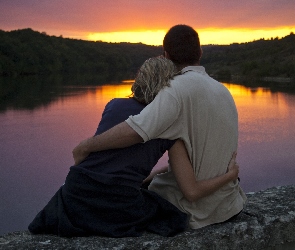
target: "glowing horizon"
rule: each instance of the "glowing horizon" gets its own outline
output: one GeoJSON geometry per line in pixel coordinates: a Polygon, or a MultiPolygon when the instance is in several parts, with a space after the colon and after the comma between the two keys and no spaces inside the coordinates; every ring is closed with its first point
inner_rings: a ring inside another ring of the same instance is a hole
{"type": "MultiPolygon", "coordinates": [[[[211,44],[218,45],[227,45],[235,43],[244,43],[251,42],[262,39],[268,40],[272,38],[281,38],[295,32],[295,26],[291,27],[283,27],[271,29],[257,29],[243,28],[239,29],[217,28],[195,29],[199,34],[201,45],[207,45],[211,44]]],[[[51,36],[61,36],[65,38],[78,39],[89,41],[99,41],[111,43],[119,43],[123,42],[130,43],[139,43],[156,46],[162,45],[163,39],[167,31],[168,30],[147,30],[131,31],[109,32],[96,32],[66,31],[62,32],[53,30],[40,30],[32,28],[34,31],[43,32],[51,36]]],[[[16,29],[12,29],[7,31],[18,30],[16,29]]]]}
{"type": "MultiPolygon", "coordinates": [[[[282,28],[268,29],[225,29],[219,29],[215,28],[201,29],[197,30],[199,34],[202,45],[212,44],[223,45],[228,45],[234,43],[240,43],[251,42],[255,40],[263,39],[280,38],[284,37],[295,31],[295,27],[280,27],[282,28]]],[[[154,46],[162,45],[162,43],[166,30],[149,30],[145,31],[141,30],[142,31],[131,31],[111,32],[89,33],[88,35],[84,35],[83,39],[93,41],[100,41],[114,43],[126,42],[131,43],[141,43],[149,45],[156,45],[154,46]]]]}

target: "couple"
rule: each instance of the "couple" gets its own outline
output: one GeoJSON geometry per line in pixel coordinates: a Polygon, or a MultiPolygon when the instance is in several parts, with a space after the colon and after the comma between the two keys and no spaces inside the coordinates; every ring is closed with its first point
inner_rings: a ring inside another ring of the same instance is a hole
{"type": "Polygon", "coordinates": [[[226,88],[208,76],[202,67],[198,66],[201,54],[201,50],[197,33],[190,26],[178,25],[171,28],[164,38],[165,57],[172,60],[180,72],[175,75],[175,69],[170,60],[160,57],[147,60],[141,68],[132,87],[134,98],[113,99],[106,107],[95,136],[79,144],[73,152],[76,165],[71,168],[64,184],[28,227],[32,233],[50,233],[68,237],[74,236],[101,235],[114,237],[139,236],[144,230],[167,236],[171,236],[185,229],[188,221],[190,228],[198,228],[211,224],[225,221],[239,213],[243,208],[245,196],[239,186],[237,179],[238,168],[235,164],[235,156],[231,156],[237,148],[237,114],[233,100],[226,88]],[[152,168],[167,149],[169,153],[169,171],[156,176],[151,183],[148,190],[140,189],[142,182],[149,174],[152,168]]]}

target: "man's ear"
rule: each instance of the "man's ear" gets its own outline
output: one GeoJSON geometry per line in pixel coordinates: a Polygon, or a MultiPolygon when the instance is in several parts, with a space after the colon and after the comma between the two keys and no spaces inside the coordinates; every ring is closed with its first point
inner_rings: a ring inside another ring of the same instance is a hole
{"type": "Polygon", "coordinates": [[[170,56],[168,52],[164,51],[164,57],[168,59],[170,59],[170,56]]]}

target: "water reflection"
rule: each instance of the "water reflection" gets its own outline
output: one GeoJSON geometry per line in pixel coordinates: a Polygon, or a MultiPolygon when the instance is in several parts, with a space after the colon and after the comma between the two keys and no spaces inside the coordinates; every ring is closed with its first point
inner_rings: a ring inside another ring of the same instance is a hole
{"type": "Polygon", "coordinates": [[[255,191],[269,187],[274,186],[290,184],[294,184],[295,170],[294,166],[295,158],[294,154],[295,142],[295,95],[278,92],[272,92],[270,89],[261,87],[252,88],[248,88],[244,86],[231,84],[224,84],[233,95],[239,112],[239,151],[238,160],[241,165],[242,169],[241,173],[242,185],[246,191],[255,191]]]}
{"type": "Polygon", "coordinates": [[[289,136],[292,131],[292,118],[294,110],[294,95],[288,95],[278,92],[272,92],[266,88],[247,88],[244,86],[239,85],[225,84],[232,94],[235,100],[239,113],[239,120],[240,132],[242,133],[241,142],[248,141],[258,142],[265,141],[271,141],[279,135],[281,136],[289,136]],[[286,122],[287,119],[290,122],[286,122]]]}
{"type": "Polygon", "coordinates": [[[99,86],[108,83],[117,83],[124,79],[128,79],[128,77],[133,77],[133,73],[115,74],[111,78],[107,77],[102,74],[92,75],[51,75],[46,77],[42,76],[30,76],[14,78],[8,77],[0,77],[0,112],[3,112],[8,109],[19,109],[33,110],[40,107],[46,107],[52,102],[58,99],[66,97],[69,95],[76,95],[85,92],[85,88],[82,86],[99,86]]]}

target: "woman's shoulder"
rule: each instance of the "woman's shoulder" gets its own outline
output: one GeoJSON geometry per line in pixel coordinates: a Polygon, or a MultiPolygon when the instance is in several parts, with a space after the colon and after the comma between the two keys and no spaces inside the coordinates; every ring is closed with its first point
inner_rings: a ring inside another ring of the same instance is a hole
{"type": "Polygon", "coordinates": [[[117,106],[121,107],[121,105],[125,105],[132,106],[142,107],[144,106],[143,104],[138,102],[136,99],[132,98],[115,98],[111,100],[110,100],[107,105],[108,106],[117,106]]]}
{"type": "Polygon", "coordinates": [[[131,115],[135,115],[139,114],[144,107],[144,105],[136,101],[135,99],[131,98],[115,98],[110,101],[106,106],[102,115],[102,118],[99,124],[96,134],[101,133],[114,126],[124,121],[131,115]]]}

